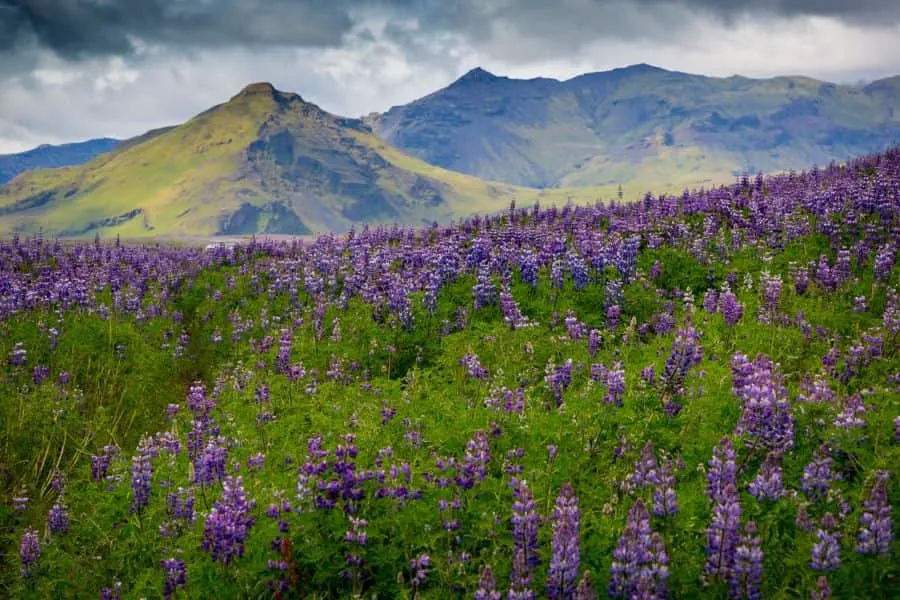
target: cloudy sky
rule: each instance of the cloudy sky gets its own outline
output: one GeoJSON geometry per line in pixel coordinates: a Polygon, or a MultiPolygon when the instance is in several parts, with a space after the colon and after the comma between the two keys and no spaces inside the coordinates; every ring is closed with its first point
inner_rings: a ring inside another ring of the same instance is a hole
{"type": "Polygon", "coordinates": [[[0,153],[19,151],[43,143],[58,143],[102,136],[129,137],[154,127],[177,123],[233,95],[250,81],[271,81],[277,88],[292,91],[334,113],[357,116],[403,103],[443,86],[474,66],[513,77],[547,76],[561,78],[643,62],[692,73],[762,77],[783,74],[803,74],[837,82],[853,83],[900,73],[900,0],[197,0],[0,0],[0,153]]]}

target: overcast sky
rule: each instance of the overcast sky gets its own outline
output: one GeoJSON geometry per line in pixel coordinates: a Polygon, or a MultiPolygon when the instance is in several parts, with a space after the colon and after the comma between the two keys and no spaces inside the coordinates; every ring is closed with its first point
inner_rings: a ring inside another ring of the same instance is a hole
{"type": "Polygon", "coordinates": [[[754,77],[795,74],[848,83],[900,74],[900,0],[177,0],[0,0],[0,153],[19,151],[43,143],[59,143],[103,136],[129,137],[158,126],[179,123],[214,104],[227,100],[249,82],[269,81],[282,90],[293,91],[333,113],[356,116],[401,104],[440,88],[477,65],[497,74],[518,77],[548,76],[563,79],[583,73],[645,62],[669,69],[718,76],[737,74],[754,77]]]}

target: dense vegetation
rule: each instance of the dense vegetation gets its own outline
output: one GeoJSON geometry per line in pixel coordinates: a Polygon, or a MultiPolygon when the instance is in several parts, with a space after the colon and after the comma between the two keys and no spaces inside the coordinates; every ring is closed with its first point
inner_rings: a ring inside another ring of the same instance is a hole
{"type": "Polygon", "coordinates": [[[0,244],[0,596],[19,598],[443,597],[512,598],[812,597],[887,598],[900,596],[900,557],[892,532],[900,491],[900,269],[895,267],[900,226],[900,149],[811,172],[744,180],[732,186],[623,204],[517,209],[444,227],[371,229],[301,244],[254,243],[215,250],[15,239],[0,244]]]}

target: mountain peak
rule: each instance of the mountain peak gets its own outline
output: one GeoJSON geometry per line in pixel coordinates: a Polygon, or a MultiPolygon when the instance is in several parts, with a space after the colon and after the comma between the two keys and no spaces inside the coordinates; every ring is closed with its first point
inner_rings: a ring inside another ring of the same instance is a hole
{"type": "Polygon", "coordinates": [[[456,80],[454,84],[473,83],[481,83],[494,81],[501,78],[480,67],[475,67],[456,80]]]}
{"type": "Polygon", "coordinates": [[[278,91],[270,82],[255,82],[247,85],[237,94],[231,98],[234,100],[256,98],[269,98],[278,101],[283,101],[290,98],[299,97],[295,94],[287,92],[278,91]]]}
{"type": "Polygon", "coordinates": [[[251,83],[246,86],[239,92],[238,96],[254,95],[257,94],[274,95],[277,91],[271,83],[267,82],[257,82],[255,83],[251,83]]]}
{"type": "Polygon", "coordinates": [[[661,68],[647,63],[639,63],[637,64],[633,64],[622,68],[621,70],[636,72],[666,72],[666,69],[661,68]]]}

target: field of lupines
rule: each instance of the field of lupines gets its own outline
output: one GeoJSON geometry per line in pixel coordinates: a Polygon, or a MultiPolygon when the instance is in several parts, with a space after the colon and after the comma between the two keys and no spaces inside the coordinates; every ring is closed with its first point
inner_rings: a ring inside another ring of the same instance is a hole
{"type": "Polygon", "coordinates": [[[0,246],[0,596],[12,598],[554,598],[900,598],[900,554],[892,531],[900,498],[900,242],[900,149],[811,172],[745,180],[729,187],[615,205],[518,209],[445,227],[371,229],[301,244],[254,243],[215,250],[15,239],[0,246]]]}

